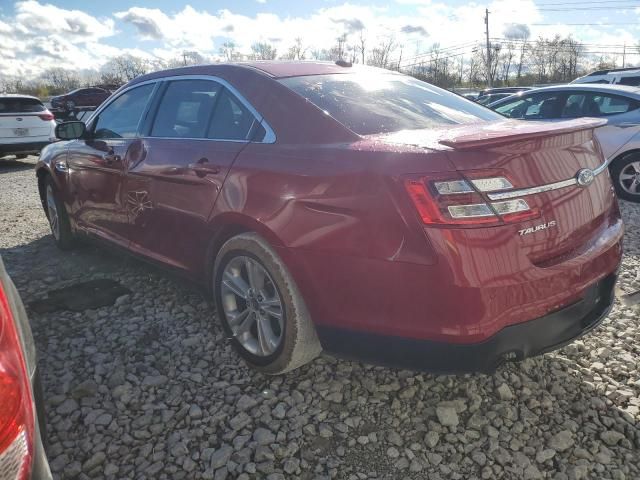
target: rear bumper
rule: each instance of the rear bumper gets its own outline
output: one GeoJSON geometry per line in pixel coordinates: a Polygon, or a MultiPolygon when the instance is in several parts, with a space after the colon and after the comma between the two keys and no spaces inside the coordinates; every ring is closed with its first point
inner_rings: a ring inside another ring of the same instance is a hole
{"type": "Polygon", "coordinates": [[[481,343],[459,344],[376,334],[333,327],[317,326],[318,336],[324,349],[338,356],[381,365],[444,373],[483,372],[490,373],[506,361],[515,361],[548,352],[563,346],[593,329],[607,316],[613,304],[616,273],[610,275],[588,287],[581,299],[570,305],[537,319],[506,327],[481,343]]]}
{"type": "Polygon", "coordinates": [[[21,154],[38,153],[47,145],[52,142],[48,141],[40,141],[30,142],[16,143],[0,144],[0,155],[17,154],[21,154]]]}

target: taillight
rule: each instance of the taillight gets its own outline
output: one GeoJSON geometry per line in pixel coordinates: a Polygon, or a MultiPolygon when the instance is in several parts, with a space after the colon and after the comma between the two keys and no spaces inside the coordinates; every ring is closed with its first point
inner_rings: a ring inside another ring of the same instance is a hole
{"type": "Polygon", "coordinates": [[[531,207],[527,200],[520,198],[503,201],[489,201],[485,193],[508,190],[514,187],[506,176],[490,176],[474,173],[473,177],[450,174],[443,176],[413,177],[404,180],[404,185],[424,224],[436,226],[451,227],[467,227],[497,225],[516,222],[537,217],[539,213],[537,208],[531,207]]]}
{"type": "Polygon", "coordinates": [[[52,113],[47,111],[38,115],[39,118],[45,121],[49,121],[54,119],[55,118],[53,114],[52,113]]]}
{"type": "Polygon", "coordinates": [[[29,477],[31,470],[33,453],[34,419],[34,410],[30,382],[19,339],[5,292],[0,283],[0,471],[2,479],[23,480],[29,477]]]}

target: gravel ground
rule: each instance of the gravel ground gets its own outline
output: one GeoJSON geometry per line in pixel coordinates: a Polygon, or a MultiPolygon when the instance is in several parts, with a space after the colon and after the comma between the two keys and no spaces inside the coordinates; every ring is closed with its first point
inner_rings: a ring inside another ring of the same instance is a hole
{"type": "MultiPolygon", "coordinates": [[[[376,367],[324,357],[283,377],[268,377],[249,371],[229,347],[210,307],[192,286],[156,268],[102,248],[87,246],[67,254],[56,250],[38,202],[31,160],[0,164],[0,252],[26,304],[53,288],[97,278],[117,279],[133,293],[118,299],[115,306],[80,312],[30,313],[46,392],[51,464],[56,478],[216,479],[235,478],[442,479],[507,478],[521,479],[640,478],[640,332],[637,311],[617,305],[608,319],[593,333],[558,352],[501,368],[495,375],[438,376],[376,367]]],[[[640,287],[640,205],[621,204],[627,225],[626,250],[620,284],[625,288],[640,287]]]]}

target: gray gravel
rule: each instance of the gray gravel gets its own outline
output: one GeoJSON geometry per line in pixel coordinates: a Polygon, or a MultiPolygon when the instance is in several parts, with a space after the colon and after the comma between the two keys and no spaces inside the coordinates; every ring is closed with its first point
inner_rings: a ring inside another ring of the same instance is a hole
{"type": "MultiPolygon", "coordinates": [[[[210,307],[196,289],[163,271],[94,245],[64,254],[55,248],[38,202],[31,160],[0,164],[0,252],[26,303],[41,298],[46,290],[96,278],[114,278],[133,291],[114,306],[81,312],[31,313],[46,396],[52,470],[57,478],[157,479],[294,478],[482,479],[504,478],[523,479],[640,478],[640,330],[637,311],[619,305],[597,331],[555,353],[506,366],[493,375],[439,376],[369,366],[322,356],[311,364],[283,377],[270,378],[248,370],[229,347],[210,307]]],[[[627,225],[621,283],[624,288],[640,287],[640,205],[621,204],[627,225]]]]}

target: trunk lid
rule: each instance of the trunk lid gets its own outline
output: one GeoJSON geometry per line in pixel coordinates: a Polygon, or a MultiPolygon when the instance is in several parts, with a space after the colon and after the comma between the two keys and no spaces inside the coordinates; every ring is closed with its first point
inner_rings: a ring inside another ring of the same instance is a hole
{"type": "Polygon", "coordinates": [[[603,168],[604,159],[599,143],[594,140],[593,130],[607,122],[591,118],[554,123],[507,121],[462,126],[441,130],[411,132],[405,131],[385,136],[386,141],[445,151],[447,156],[457,171],[466,179],[504,177],[513,185],[513,189],[481,193],[487,203],[505,199],[498,196],[512,190],[512,198],[525,200],[539,214],[534,218],[503,225],[519,238],[520,246],[532,262],[539,266],[551,266],[579,254],[596,242],[600,234],[613,222],[618,221],[616,203],[607,168],[603,168]],[[579,172],[584,169],[599,172],[587,186],[579,186],[575,181],[579,172]],[[564,181],[565,186],[528,194],[515,194],[517,190],[551,185],[564,181]]]}

